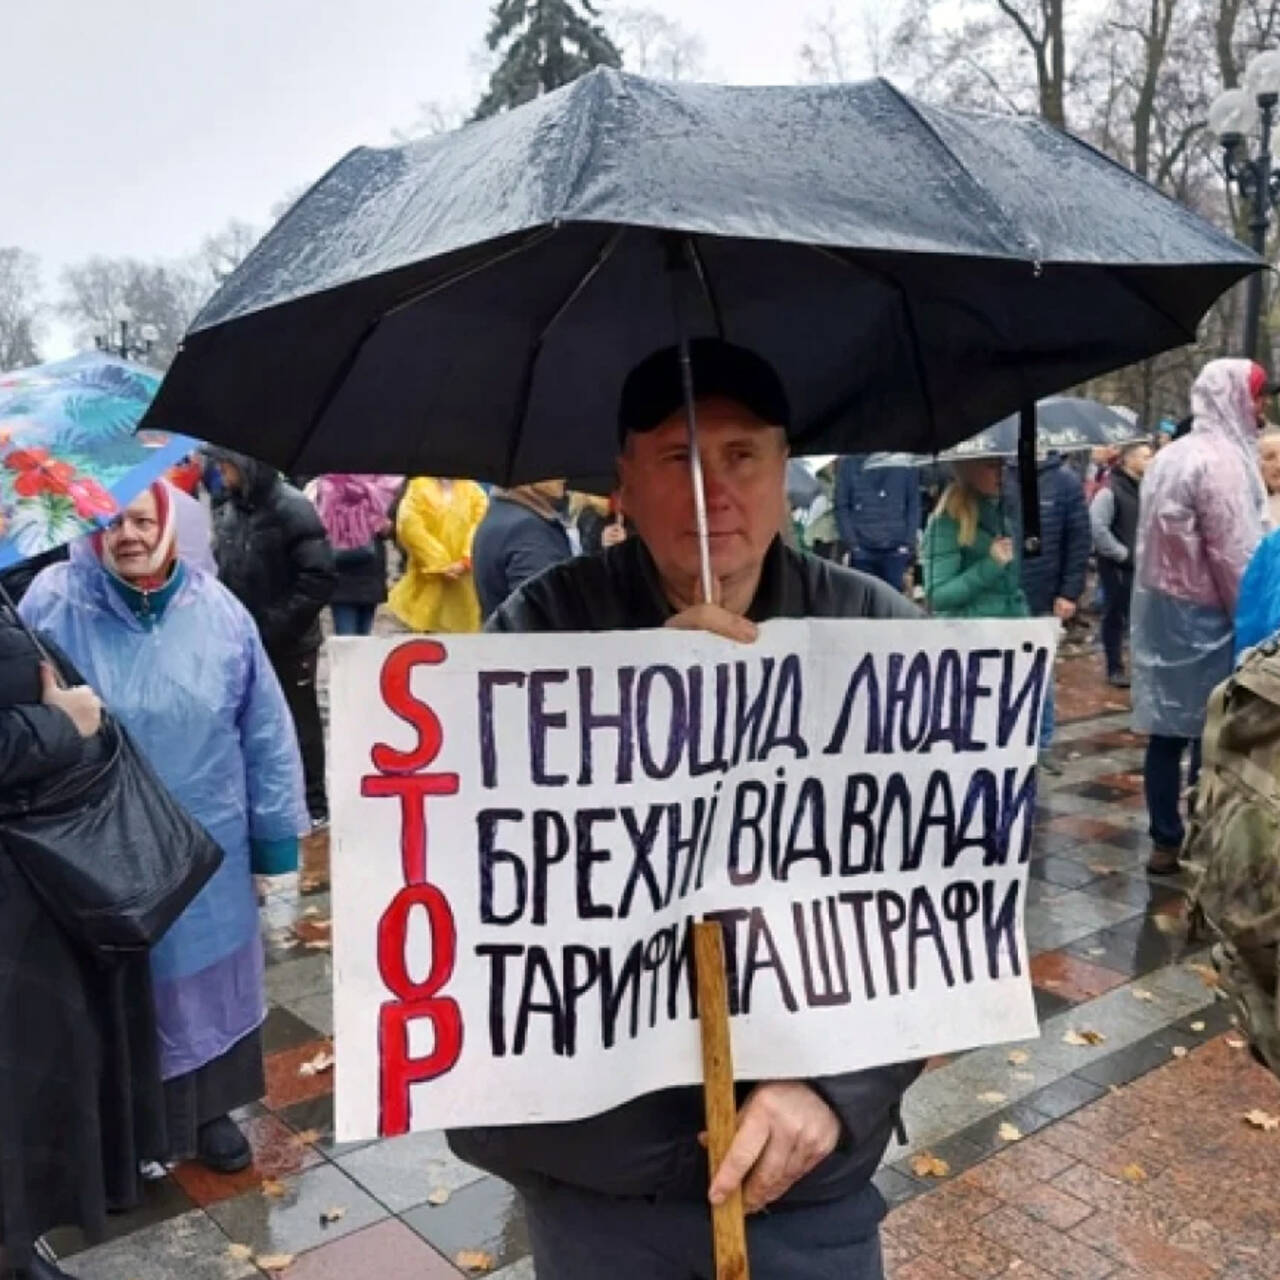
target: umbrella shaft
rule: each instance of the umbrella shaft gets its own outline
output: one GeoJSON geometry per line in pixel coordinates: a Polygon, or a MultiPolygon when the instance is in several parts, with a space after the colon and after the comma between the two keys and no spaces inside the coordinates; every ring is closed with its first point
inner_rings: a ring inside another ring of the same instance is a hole
{"type": "Polygon", "coordinates": [[[714,602],[715,594],[710,555],[704,478],[700,454],[688,336],[682,332],[679,343],[681,371],[689,439],[690,470],[699,548],[700,575],[704,602],[714,602]]]}

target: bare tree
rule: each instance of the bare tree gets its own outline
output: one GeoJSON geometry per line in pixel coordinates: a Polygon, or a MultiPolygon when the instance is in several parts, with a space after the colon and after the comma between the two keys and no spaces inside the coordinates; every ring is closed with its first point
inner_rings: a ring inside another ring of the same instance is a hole
{"type": "Polygon", "coordinates": [[[647,8],[632,7],[615,10],[607,19],[607,28],[623,56],[623,66],[640,74],[670,80],[693,80],[705,74],[706,44],[700,36],[687,30],[678,22],[657,11],[647,8]]]}
{"type": "Polygon", "coordinates": [[[150,262],[129,258],[110,258],[96,256],[66,268],[62,275],[63,296],[58,309],[72,326],[79,343],[90,348],[97,336],[115,333],[121,306],[127,307],[135,325],[153,325],[158,335],[148,361],[161,368],[171,361],[185,331],[209,291],[209,279],[190,264],[150,262]]]}
{"type": "Polygon", "coordinates": [[[0,247],[0,371],[28,366],[39,362],[38,341],[43,310],[40,294],[39,260],[32,254],[18,247],[0,247]]]}
{"type": "Polygon", "coordinates": [[[261,237],[261,231],[246,221],[232,218],[221,230],[205,237],[199,255],[214,283],[219,284],[225,281],[253,249],[261,237]]]}
{"type": "Polygon", "coordinates": [[[851,25],[847,20],[840,18],[833,4],[820,19],[811,18],[807,24],[806,38],[799,51],[800,66],[805,79],[817,82],[842,83],[854,78],[851,25]]]}
{"type": "Polygon", "coordinates": [[[1065,127],[1073,72],[1066,53],[1069,35],[1066,0],[963,0],[941,9],[930,0],[907,0],[890,42],[889,63],[925,95],[961,104],[1039,115],[1060,127],[1065,127]]]}
{"type": "Polygon", "coordinates": [[[433,99],[420,102],[417,109],[418,114],[407,127],[392,129],[393,140],[401,145],[417,139],[451,132],[467,123],[469,119],[469,111],[457,102],[448,103],[433,99]]]}

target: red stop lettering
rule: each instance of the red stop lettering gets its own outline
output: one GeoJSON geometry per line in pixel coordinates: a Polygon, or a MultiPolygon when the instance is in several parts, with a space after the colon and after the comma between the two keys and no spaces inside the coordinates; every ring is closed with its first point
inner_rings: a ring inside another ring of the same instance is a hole
{"type": "Polygon", "coordinates": [[[374,746],[371,755],[373,765],[380,773],[403,774],[414,773],[429,766],[437,756],[443,743],[443,729],[439,718],[431,707],[414,696],[410,687],[411,674],[417,666],[441,664],[448,656],[442,644],[429,640],[415,640],[400,646],[387,657],[381,672],[381,693],[387,707],[418,731],[418,743],[410,752],[403,752],[381,743],[374,746]]]}

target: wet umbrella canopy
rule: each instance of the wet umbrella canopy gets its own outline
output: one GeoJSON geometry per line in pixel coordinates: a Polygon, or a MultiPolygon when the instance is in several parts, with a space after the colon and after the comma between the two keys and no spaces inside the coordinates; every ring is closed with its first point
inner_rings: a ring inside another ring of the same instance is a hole
{"type": "Polygon", "coordinates": [[[859,85],[743,88],[658,83],[601,70],[508,114],[405,147],[351,152],[295,205],[201,313],[148,418],[304,473],[347,470],[464,475],[506,483],[609,472],[620,388],[627,370],[685,330],[754,348],[780,372],[792,409],[791,436],[803,453],[893,448],[935,453],[1044,394],[1193,339],[1198,319],[1220,292],[1262,264],[1249,252],[1096,151],[1038,121],[923,107],[880,80],[859,85]]]}

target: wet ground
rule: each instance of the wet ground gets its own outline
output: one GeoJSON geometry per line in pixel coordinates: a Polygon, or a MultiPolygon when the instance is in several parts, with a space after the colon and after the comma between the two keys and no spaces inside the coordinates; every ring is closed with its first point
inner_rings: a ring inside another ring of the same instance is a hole
{"type": "MultiPolygon", "coordinates": [[[[1060,663],[1058,761],[1063,776],[1044,780],[1026,924],[1042,1032],[1037,1041],[979,1050],[933,1064],[904,1105],[909,1146],[891,1147],[877,1181],[893,1207],[884,1234],[892,1280],[979,1280],[999,1276],[1068,1280],[1280,1280],[1280,1133],[1244,1118],[1280,1116],[1280,1084],[1252,1062],[1212,986],[1202,953],[1182,954],[1179,885],[1146,878],[1140,742],[1127,732],[1126,697],[1104,685],[1098,660],[1088,655],[1060,663]]],[[[275,884],[262,914],[269,955],[268,1098],[245,1116],[257,1159],[252,1170],[228,1179],[185,1165],[151,1188],[145,1208],[113,1222],[111,1242],[81,1253],[73,1235],[55,1239],[67,1270],[83,1280],[237,1280],[262,1274],[260,1264],[288,1261],[288,1280],[436,1280],[461,1274],[454,1261],[469,1252],[504,1280],[529,1280],[533,1273],[518,1207],[505,1186],[452,1158],[438,1133],[339,1148],[332,1140],[332,1070],[314,1068],[331,1048],[331,962],[327,947],[328,896],[317,868],[275,884]]]]}

